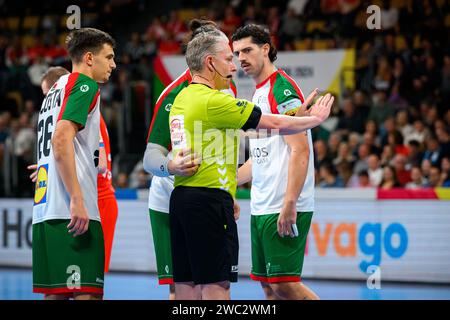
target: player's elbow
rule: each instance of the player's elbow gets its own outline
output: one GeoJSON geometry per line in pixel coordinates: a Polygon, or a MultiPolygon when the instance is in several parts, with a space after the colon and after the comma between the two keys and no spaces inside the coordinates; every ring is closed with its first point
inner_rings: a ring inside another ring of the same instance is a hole
{"type": "Polygon", "coordinates": [[[150,153],[147,149],[144,154],[143,163],[143,167],[146,172],[151,174],[155,174],[152,172],[154,171],[151,165],[150,153]]]}

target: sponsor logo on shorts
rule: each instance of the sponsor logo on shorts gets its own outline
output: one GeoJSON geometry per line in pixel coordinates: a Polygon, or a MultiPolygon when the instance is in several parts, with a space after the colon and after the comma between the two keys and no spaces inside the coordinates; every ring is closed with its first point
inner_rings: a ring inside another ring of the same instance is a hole
{"type": "Polygon", "coordinates": [[[103,284],[104,282],[104,280],[97,277],[96,280],[96,282],[101,283],[103,284]]]}
{"type": "Polygon", "coordinates": [[[232,265],[231,268],[231,272],[238,272],[238,265],[232,265]]]}

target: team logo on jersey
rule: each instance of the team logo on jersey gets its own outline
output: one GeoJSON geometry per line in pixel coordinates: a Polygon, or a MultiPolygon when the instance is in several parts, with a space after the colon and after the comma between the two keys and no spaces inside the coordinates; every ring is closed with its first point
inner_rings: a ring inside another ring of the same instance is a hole
{"type": "Polygon", "coordinates": [[[89,90],[89,86],[85,84],[80,86],[80,91],[85,92],[87,92],[89,90]]]}
{"type": "Polygon", "coordinates": [[[286,96],[290,96],[292,93],[289,89],[285,89],[284,91],[284,95],[286,96]]]}
{"type": "Polygon", "coordinates": [[[168,112],[170,112],[172,106],[173,105],[169,103],[169,105],[168,103],[165,107],[165,110],[168,112]]]}
{"type": "Polygon", "coordinates": [[[39,167],[38,170],[36,185],[35,189],[34,204],[35,205],[46,203],[46,195],[48,184],[48,164],[46,164],[39,167]]]}

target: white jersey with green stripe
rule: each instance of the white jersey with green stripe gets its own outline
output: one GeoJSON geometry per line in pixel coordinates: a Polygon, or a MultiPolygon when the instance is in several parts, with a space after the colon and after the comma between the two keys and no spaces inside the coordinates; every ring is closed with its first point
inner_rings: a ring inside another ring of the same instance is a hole
{"type": "MultiPolygon", "coordinates": [[[[284,197],[287,187],[290,150],[282,135],[275,135],[268,138],[250,139],[250,151],[252,162],[251,212],[254,215],[259,215],[279,213],[283,206],[284,197]]],[[[303,102],[304,97],[299,87],[292,78],[287,75],[283,70],[278,69],[264,81],[257,85],[252,100],[255,105],[259,106],[263,114],[273,114],[294,115],[303,102]]],[[[314,211],[314,160],[311,133],[309,129],[307,133],[310,152],[307,175],[302,191],[296,205],[297,211],[314,211]]]]}
{"type": "Polygon", "coordinates": [[[37,149],[38,178],[36,184],[33,212],[33,224],[52,219],[70,219],[70,198],[56,165],[51,142],[58,120],[68,120],[78,124],[80,128],[73,141],[77,177],[83,194],[84,203],[90,219],[100,221],[97,199],[97,182],[99,149],[100,101],[98,84],[92,78],[80,73],[71,73],[60,78],[49,91],[44,100],[40,110],[37,131],[38,138],[37,149]]]}

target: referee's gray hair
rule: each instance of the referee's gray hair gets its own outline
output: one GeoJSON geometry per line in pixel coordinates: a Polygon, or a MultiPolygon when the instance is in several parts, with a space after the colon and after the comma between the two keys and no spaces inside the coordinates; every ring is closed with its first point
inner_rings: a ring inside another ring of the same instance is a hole
{"type": "Polygon", "coordinates": [[[202,32],[198,34],[188,43],[186,53],[186,61],[189,68],[192,72],[197,72],[203,70],[203,64],[204,58],[208,55],[216,55],[218,52],[217,44],[222,41],[229,41],[225,34],[221,31],[217,29],[213,31],[202,32]]]}

